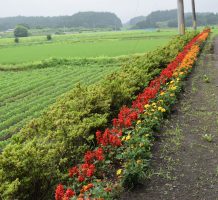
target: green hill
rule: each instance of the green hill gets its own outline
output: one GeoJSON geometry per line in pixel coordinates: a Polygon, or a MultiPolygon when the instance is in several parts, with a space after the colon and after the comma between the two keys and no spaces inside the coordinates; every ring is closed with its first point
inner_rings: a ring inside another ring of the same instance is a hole
{"type": "Polygon", "coordinates": [[[67,16],[47,17],[28,17],[20,16],[14,17],[0,18],[0,31],[3,31],[14,28],[17,24],[25,24],[29,26],[31,28],[56,28],[69,27],[69,28],[73,27],[94,28],[110,28],[115,30],[119,29],[123,26],[121,21],[115,14],[107,12],[80,12],[71,16],[67,16]]]}
{"type": "MultiPolygon", "coordinates": [[[[177,19],[177,10],[175,9],[173,10],[157,11],[153,12],[147,16],[145,20],[138,21],[136,24],[131,27],[131,29],[138,29],[155,28],[172,27],[176,27],[178,26],[177,19]]],[[[218,24],[218,14],[216,13],[197,13],[197,20],[198,26],[201,26],[214,25],[218,24]]],[[[192,14],[190,13],[186,13],[185,16],[186,26],[191,27],[192,25],[192,14]]]]}

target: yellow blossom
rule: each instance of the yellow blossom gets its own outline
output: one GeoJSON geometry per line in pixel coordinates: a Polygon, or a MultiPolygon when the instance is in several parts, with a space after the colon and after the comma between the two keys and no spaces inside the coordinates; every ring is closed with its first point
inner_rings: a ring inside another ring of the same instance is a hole
{"type": "Polygon", "coordinates": [[[138,119],[137,124],[140,124],[141,122],[141,120],[139,120],[138,119]]]}
{"type": "Polygon", "coordinates": [[[174,83],[174,80],[173,80],[169,83],[172,84],[174,83]]]}
{"type": "Polygon", "coordinates": [[[151,105],[147,104],[143,107],[146,109],[150,107],[150,106],[151,105]]]}
{"type": "Polygon", "coordinates": [[[160,94],[162,97],[165,93],[166,92],[161,92],[160,94]]]}
{"type": "Polygon", "coordinates": [[[158,107],[158,111],[161,111],[162,109],[162,107],[158,107]]]}
{"type": "Polygon", "coordinates": [[[166,109],[162,108],[161,112],[166,112],[166,109]]]}
{"type": "Polygon", "coordinates": [[[130,140],[131,138],[130,134],[126,137],[126,141],[130,140]]]}
{"type": "Polygon", "coordinates": [[[170,94],[171,97],[174,97],[176,95],[174,94],[170,94]]]}
{"type": "Polygon", "coordinates": [[[117,175],[118,176],[122,174],[122,169],[118,169],[116,173],[117,175]]]}
{"type": "Polygon", "coordinates": [[[175,90],[177,89],[177,86],[172,86],[174,87],[169,88],[174,91],[175,90]]]}

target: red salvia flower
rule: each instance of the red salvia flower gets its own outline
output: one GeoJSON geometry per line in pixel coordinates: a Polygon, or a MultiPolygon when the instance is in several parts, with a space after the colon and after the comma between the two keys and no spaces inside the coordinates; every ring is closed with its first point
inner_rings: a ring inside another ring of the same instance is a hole
{"type": "Polygon", "coordinates": [[[59,184],[56,189],[55,194],[55,200],[62,200],[64,196],[64,192],[65,194],[64,188],[62,184],[59,184]]]}
{"type": "Polygon", "coordinates": [[[75,196],[75,192],[73,190],[69,189],[68,188],[65,194],[64,199],[65,200],[70,200],[71,197],[75,196]]]}
{"type": "Polygon", "coordinates": [[[74,166],[76,167],[71,167],[73,168],[69,169],[69,177],[71,177],[71,179],[74,175],[78,175],[79,173],[78,167],[74,166]]]}

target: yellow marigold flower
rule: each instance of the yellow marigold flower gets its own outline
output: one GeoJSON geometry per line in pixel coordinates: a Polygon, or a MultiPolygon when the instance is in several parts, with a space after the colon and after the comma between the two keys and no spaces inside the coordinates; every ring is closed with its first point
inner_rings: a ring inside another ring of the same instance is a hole
{"type": "Polygon", "coordinates": [[[122,141],[125,141],[126,139],[125,135],[123,138],[122,136],[122,141]]]}
{"type": "Polygon", "coordinates": [[[176,95],[174,94],[170,94],[171,97],[174,97],[176,95]]]}
{"type": "Polygon", "coordinates": [[[131,139],[131,137],[132,136],[128,135],[125,140],[127,141],[131,139]]]}
{"type": "Polygon", "coordinates": [[[173,84],[174,82],[174,80],[170,81],[170,84],[173,84]]]}
{"type": "Polygon", "coordinates": [[[166,112],[166,109],[162,108],[161,112],[166,112]]]}
{"type": "Polygon", "coordinates": [[[137,124],[140,124],[141,122],[141,120],[139,120],[138,119],[137,124]]]}
{"type": "Polygon", "coordinates": [[[162,97],[165,93],[166,92],[161,92],[160,94],[162,97]]]}
{"type": "Polygon", "coordinates": [[[158,107],[158,111],[161,111],[162,109],[162,107],[158,107]]]}
{"type": "Polygon", "coordinates": [[[153,112],[156,110],[152,109],[150,110],[153,112]]]}
{"type": "Polygon", "coordinates": [[[117,175],[118,176],[122,174],[122,169],[118,169],[116,173],[117,175]]]}
{"type": "Polygon", "coordinates": [[[154,102],[153,101],[152,106],[156,106],[156,103],[154,102]]]}
{"type": "Polygon", "coordinates": [[[177,88],[177,86],[174,86],[169,89],[173,90],[176,90],[177,88]]]}
{"type": "Polygon", "coordinates": [[[184,73],[185,72],[180,72],[180,75],[183,75],[184,73]]]}
{"type": "Polygon", "coordinates": [[[147,104],[143,107],[146,109],[150,107],[150,106],[151,105],[147,104]]]}

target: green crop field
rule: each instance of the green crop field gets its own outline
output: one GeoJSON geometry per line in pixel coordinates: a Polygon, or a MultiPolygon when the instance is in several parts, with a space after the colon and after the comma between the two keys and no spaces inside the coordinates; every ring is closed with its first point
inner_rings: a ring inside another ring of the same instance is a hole
{"type": "Polygon", "coordinates": [[[157,32],[135,31],[105,32],[99,33],[87,33],[79,34],[63,35],[61,36],[57,35],[53,36],[53,38],[51,42],[46,41],[46,36],[38,36],[25,38],[21,38],[19,44],[14,44],[14,38],[0,39],[0,64],[14,64],[18,63],[38,61],[50,57],[62,57],[66,58],[75,57],[89,57],[110,56],[110,57],[140,53],[147,52],[153,50],[159,46],[166,44],[172,36],[176,34],[176,30],[165,30],[167,31],[157,32]]]}
{"type": "Polygon", "coordinates": [[[96,82],[112,72],[119,69],[122,63],[122,57],[114,58],[118,56],[141,53],[153,50],[165,44],[176,34],[175,30],[160,31],[162,32],[131,31],[109,32],[86,33],[66,35],[55,35],[51,42],[46,41],[46,36],[40,36],[21,38],[19,44],[15,44],[12,38],[6,38],[0,39],[0,94],[0,146],[8,142],[5,142],[11,135],[15,133],[29,121],[33,118],[40,116],[41,113],[52,104],[62,95],[73,88],[79,83],[88,85],[96,82]],[[56,58],[48,60],[49,57],[56,58]]]}
{"type": "Polygon", "coordinates": [[[71,61],[71,64],[53,66],[49,66],[45,68],[28,69],[17,71],[0,71],[0,77],[1,81],[0,86],[0,91],[1,95],[0,100],[0,141],[4,140],[24,125],[26,121],[30,120],[31,118],[39,116],[43,110],[53,103],[57,97],[70,90],[78,83],[89,85],[98,81],[107,74],[119,69],[119,64],[118,60],[113,61],[111,58],[110,61],[98,59],[100,61],[89,60],[91,61],[86,60],[85,63],[82,59],[80,60],[71,61]]]}

